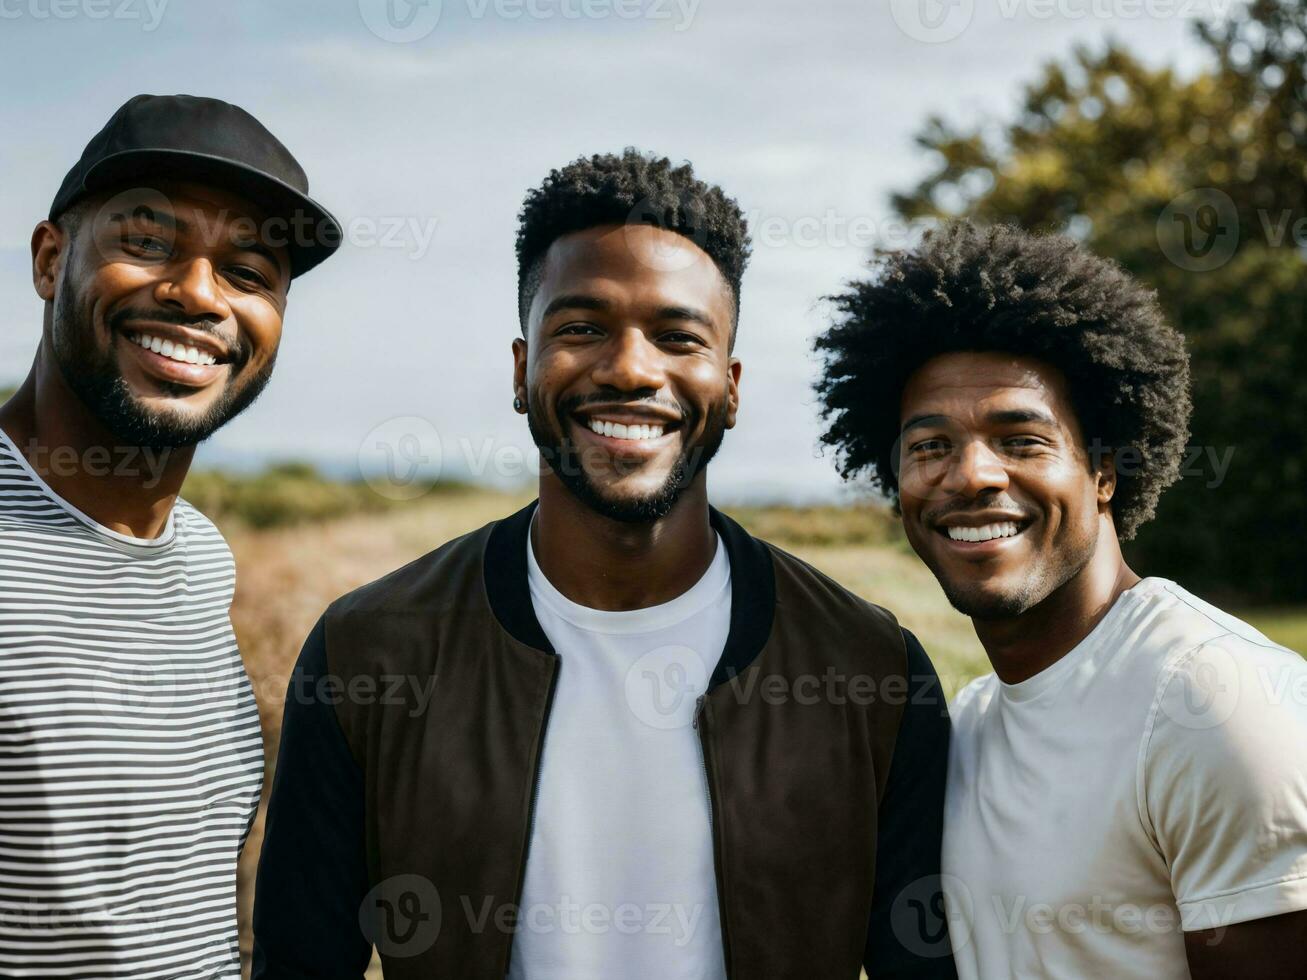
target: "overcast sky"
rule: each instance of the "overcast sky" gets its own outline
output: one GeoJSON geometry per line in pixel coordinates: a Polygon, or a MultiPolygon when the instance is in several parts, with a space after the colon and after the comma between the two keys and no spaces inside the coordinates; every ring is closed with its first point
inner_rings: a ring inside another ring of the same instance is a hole
{"type": "Polygon", "coordinates": [[[1022,84],[1076,43],[1116,36],[1151,61],[1196,70],[1203,58],[1177,2],[1162,0],[792,0],[433,0],[413,8],[404,0],[0,0],[0,160],[5,178],[0,219],[0,384],[22,379],[38,337],[41,307],[30,286],[29,234],[87,140],[122,102],[138,92],[203,94],[236,102],[254,113],[293,151],[309,173],[313,193],[341,218],[351,242],[325,266],[295,282],[276,374],[261,402],[203,447],[200,462],[245,465],[268,458],[310,459],[341,472],[365,451],[419,423],[383,423],[402,415],[425,419],[440,438],[446,474],[477,468],[490,481],[524,480],[525,424],[512,410],[510,340],[516,335],[514,233],[521,196],[550,170],[578,156],[631,145],[686,161],[737,199],[756,227],[754,257],[744,280],[738,354],[744,362],[741,415],[712,470],[717,497],[821,498],[839,489],[831,464],[817,452],[810,341],[828,315],[820,300],[863,267],[871,238],[891,234],[888,194],[912,185],[929,164],[911,139],[931,112],[959,121],[1007,118],[1022,84]]]}

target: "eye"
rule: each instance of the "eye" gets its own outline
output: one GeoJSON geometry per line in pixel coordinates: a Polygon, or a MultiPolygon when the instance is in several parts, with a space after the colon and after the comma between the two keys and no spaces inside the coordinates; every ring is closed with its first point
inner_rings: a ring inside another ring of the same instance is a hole
{"type": "Polygon", "coordinates": [[[664,342],[676,345],[696,345],[703,346],[703,341],[699,336],[687,331],[670,331],[661,335],[660,339],[664,342]]]}
{"type": "Polygon", "coordinates": [[[592,324],[580,322],[566,324],[555,331],[555,336],[590,336],[600,334],[599,328],[592,324]]]}
{"type": "Polygon", "coordinates": [[[1019,451],[1038,448],[1046,444],[1043,440],[1035,436],[1023,435],[1019,436],[1013,436],[1004,438],[1001,443],[1004,448],[1019,451]]]}
{"type": "Polygon", "coordinates": [[[138,234],[136,235],[125,235],[123,239],[124,245],[131,251],[151,257],[161,257],[169,255],[172,249],[167,241],[155,236],[138,234]]]}
{"type": "Polygon", "coordinates": [[[944,454],[948,451],[948,445],[945,440],[938,438],[931,438],[922,440],[912,444],[909,448],[910,453],[928,456],[936,456],[944,454]]]}
{"type": "Polygon", "coordinates": [[[254,269],[242,266],[229,268],[229,273],[243,283],[265,289],[271,289],[271,284],[266,276],[254,269]]]}

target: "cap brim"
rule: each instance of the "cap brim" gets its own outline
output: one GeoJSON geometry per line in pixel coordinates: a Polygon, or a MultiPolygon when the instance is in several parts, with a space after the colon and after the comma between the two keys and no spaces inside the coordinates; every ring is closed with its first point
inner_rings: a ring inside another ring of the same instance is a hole
{"type": "Polygon", "coordinates": [[[289,252],[292,279],[317,266],[338,249],[342,240],[342,229],[334,216],[310,197],[277,178],[234,161],[210,155],[177,150],[152,149],[124,151],[104,158],[88,171],[83,183],[84,191],[91,192],[138,182],[145,178],[162,176],[205,183],[231,190],[245,197],[265,212],[267,217],[284,219],[288,226],[278,232],[285,237],[279,241],[289,252]]]}

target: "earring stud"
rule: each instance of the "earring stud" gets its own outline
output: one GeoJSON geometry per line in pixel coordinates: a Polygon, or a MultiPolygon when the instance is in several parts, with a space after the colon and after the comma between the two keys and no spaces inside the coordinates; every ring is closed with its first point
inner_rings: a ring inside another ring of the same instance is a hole
{"type": "Polygon", "coordinates": [[[520,397],[514,397],[513,404],[514,410],[521,412],[523,405],[522,401],[520,397]]]}

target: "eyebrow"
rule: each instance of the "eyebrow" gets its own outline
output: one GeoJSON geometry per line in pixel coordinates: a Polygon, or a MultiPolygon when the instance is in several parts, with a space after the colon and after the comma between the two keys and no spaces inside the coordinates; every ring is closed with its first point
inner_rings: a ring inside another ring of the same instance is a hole
{"type": "Polygon", "coordinates": [[[612,304],[605,300],[594,296],[583,294],[565,294],[554,298],[546,307],[542,315],[542,319],[546,319],[558,311],[564,309],[578,309],[598,311],[602,312],[610,309],[612,304]]]}
{"type": "Polygon", "coordinates": [[[712,317],[704,311],[682,306],[666,306],[658,309],[655,319],[664,320],[682,320],[697,323],[710,329],[715,328],[716,324],[712,317]]]}
{"type": "Polygon", "coordinates": [[[916,427],[934,424],[939,424],[947,421],[947,416],[940,414],[923,414],[914,416],[909,419],[902,425],[901,432],[905,433],[910,429],[916,427]]]}
{"type": "MultiPolygon", "coordinates": [[[[1034,423],[1056,428],[1058,424],[1054,418],[1046,413],[1032,409],[1010,409],[991,412],[984,417],[984,421],[991,424],[1002,425],[1025,424],[1034,423]]],[[[941,413],[914,415],[903,424],[901,432],[906,433],[909,429],[921,426],[942,424],[948,421],[948,417],[941,413]]]]}
{"type": "MultiPolygon", "coordinates": [[[[556,297],[548,303],[542,315],[543,320],[563,309],[576,309],[603,312],[611,310],[613,305],[610,301],[587,294],[566,294],[556,297]]],[[[708,313],[691,307],[676,305],[658,307],[654,315],[654,320],[681,320],[697,323],[711,329],[715,327],[715,321],[708,313]]]]}
{"type": "Polygon", "coordinates": [[[118,222],[140,218],[177,231],[186,231],[189,227],[185,221],[170,213],[158,211],[146,205],[139,205],[126,212],[115,212],[110,219],[118,222]]]}
{"type": "Polygon", "coordinates": [[[281,260],[273,250],[261,242],[254,241],[252,242],[232,242],[233,246],[240,250],[251,252],[262,256],[270,262],[272,266],[280,271],[283,267],[281,260]]]}

